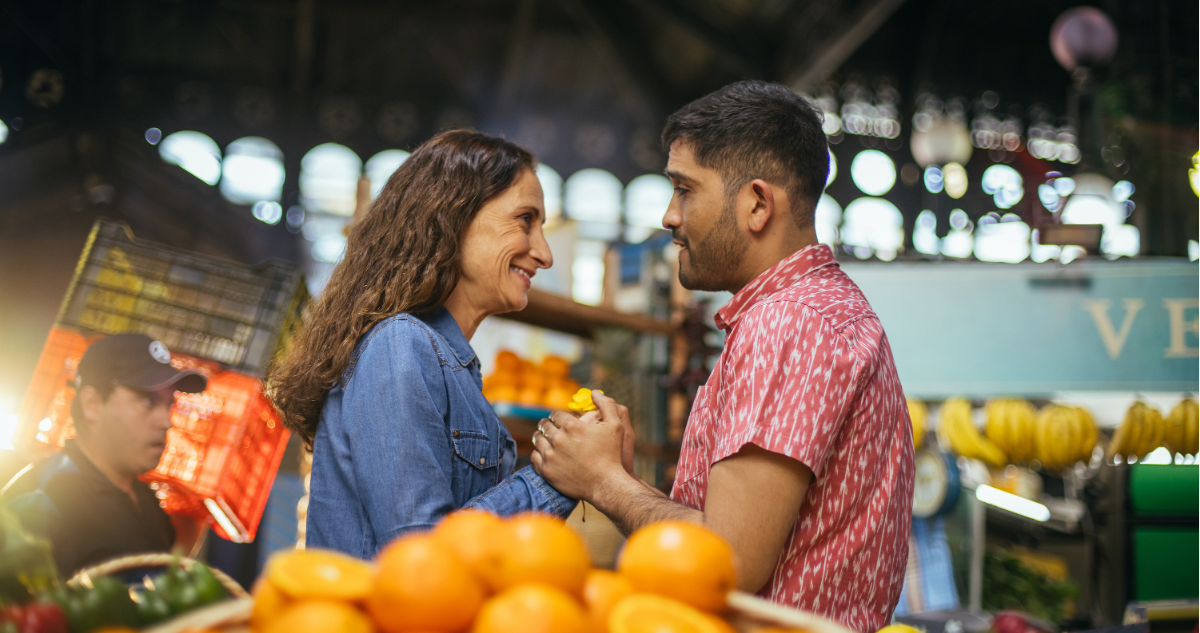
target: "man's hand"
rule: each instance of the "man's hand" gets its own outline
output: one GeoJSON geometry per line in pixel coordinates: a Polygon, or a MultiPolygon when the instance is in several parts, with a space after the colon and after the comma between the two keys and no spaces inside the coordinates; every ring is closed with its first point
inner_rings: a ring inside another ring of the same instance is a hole
{"type": "Polygon", "coordinates": [[[603,421],[619,424],[624,432],[621,450],[621,461],[625,471],[631,475],[634,474],[635,433],[632,427],[628,408],[603,394],[592,391],[593,403],[598,407],[600,417],[603,421]]]}

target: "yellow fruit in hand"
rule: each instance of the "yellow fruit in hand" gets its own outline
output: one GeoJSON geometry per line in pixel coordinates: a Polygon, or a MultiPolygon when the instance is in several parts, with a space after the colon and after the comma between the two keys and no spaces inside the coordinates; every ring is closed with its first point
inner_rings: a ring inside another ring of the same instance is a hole
{"type": "Polygon", "coordinates": [[[702,526],[680,521],[663,521],[646,526],[630,536],[618,565],[618,571],[630,580],[636,591],[653,593],[669,597],[706,611],[718,612],[724,609],[728,593],[736,587],[736,574],[732,549],[723,538],[702,526]]]}
{"type": "MultiPolygon", "coordinates": [[[[597,410],[592,398],[592,390],[581,388],[574,395],[571,402],[567,407],[572,411],[578,413],[584,413],[597,410]]],[[[604,396],[603,391],[595,390],[594,392],[604,396]]]]}

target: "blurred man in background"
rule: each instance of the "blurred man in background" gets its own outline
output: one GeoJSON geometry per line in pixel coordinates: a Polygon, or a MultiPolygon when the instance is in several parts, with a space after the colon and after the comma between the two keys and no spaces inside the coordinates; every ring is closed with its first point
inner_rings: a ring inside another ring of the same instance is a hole
{"type": "Polygon", "coordinates": [[[174,524],[160,506],[154,492],[137,477],[156,468],[166,444],[176,392],[202,392],[208,381],[200,373],[173,369],[166,346],[142,334],[120,334],[101,339],[90,346],[79,363],[72,413],[76,438],[66,442],[64,449],[24,468],[0,492],[0,503],[17,513],[28,530],[50,539],[59,573],[65,578],[82,568],[120,556],[150,552],[166,552],[179,545],[187,553],[200,535],[200,526],[184,520],[174,524]]]}

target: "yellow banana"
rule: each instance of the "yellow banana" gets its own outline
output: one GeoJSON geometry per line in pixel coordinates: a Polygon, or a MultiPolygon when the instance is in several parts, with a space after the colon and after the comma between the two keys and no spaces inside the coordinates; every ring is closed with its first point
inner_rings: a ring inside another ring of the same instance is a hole
{"type": "Polygon", "coordinates": [[[1183,446],[1186,429],[1187,404],[1190,399],[1184,399],[1172,409],[1164,421],[1163,445],[1173,453],[1183,453],[1183,446]]]}
{"type": "Polygon", "coordinates": [[[1190,398],[1186,398],[1178,407],[1184,407],[1185,411],[1184,422],[1184,432],[1180,452],[1187,454],[1196,454],[1200,448],[1200,408],[1198,408],[1196,401],[1190,398]]]}
{"type": "Polygon", "coordinates": [[[918,449],[921,447],[927,429],[926,425],[928,412],[924,403],[910,398],[906,398],[907,406],[913,428],[914,447],[918,449]]]}
{"type": "Polygon", "coordinates": [[[1161,413],[1157,408],[1143,402],[1137,402],[1134,406],[1143,406],[1142,418],[1144,423],[1144,432],[1141,437],[1141,441],[1136,456],[1140,460],[1154,450],[1161,444],[1163,433],[1163,418],[1161,413]]]}
{"type": "Polygon", "coordinates": [[[1086,463],[1090,461],[1094,449],[1098,438],[1098,430],[1094,420],[1088,411],[1080,407],[1074,407],[1076,414],[1079,418],[1082,426],[1083,435],[1078,448],[1077,455],[1077,459],[1086,463]]]}
{"type": "Polygon", "coordinates": [[[1019,399],[993,399],[986,404],[987,418],[986,437],[1001,450],[1014,462],[1024,462],[1034,457],[1032,437],[1035,425],[1035,412],[1026,401],[1019,399]]]}
{"type": "Polygon", "coordinates": [[[1005,464],[1007,460],[1004,452],[989,440],[981,435],[971,420],[971,403],[961,398],[951,398],[944,402],[941,409],[939,424],[946,427],[945,432],[954,450],[965,457],[981,460],[991,465],[999,467],[1005,464]]]}

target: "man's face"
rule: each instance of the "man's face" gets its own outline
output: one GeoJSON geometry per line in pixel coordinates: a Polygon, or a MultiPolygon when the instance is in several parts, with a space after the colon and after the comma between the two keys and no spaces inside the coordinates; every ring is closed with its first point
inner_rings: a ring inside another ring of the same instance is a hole
{"type": "Polygon", "coordinates": [[[663,221],[664,228],[672,231],[673,241],[681,247],[679,258],[680,267],[679,278],[682,285],[689,290],[726,290],[738,287],[741,259],[750,244],[740,225],[735,206],[735,196],[726,194],[722,177],[717,171],[696,164],[691,143],[680,140],[673,143],[670,150],[666,173],[674,187],[674,193],[663,221]]]}
{"type": "Polygon", "coordinates": [[[91,400],[95,403],[84,411],[91,421],[87,435],[89,443],[103,451],[107,460],[127,474],[136,475],[152,470],[157,466],[165,446],[168,431],[171,427],[170,411],[175,401],[174,389],[170,387],[154,392],[139,391],[117,385],[106,401],[97,397],[91,400]]]}

